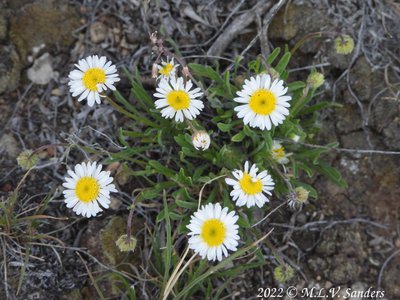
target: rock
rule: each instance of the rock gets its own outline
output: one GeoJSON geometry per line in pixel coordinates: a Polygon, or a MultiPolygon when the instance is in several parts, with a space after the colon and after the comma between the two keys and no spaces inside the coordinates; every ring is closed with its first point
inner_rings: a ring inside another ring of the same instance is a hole
{"type": "Polygon", "coordinates": [[[50,82],[50,80],[54,78],[55,76],[53,69],[52,62],[52,57],[48,54],[50,53],[46,53],[37,59],[36,59],[32,67],[27,70],[27,75],[30,80],[35,84],[44,85],[50,82]]]}
{"type": "Polygon", "coordinates": [[[4,92],[13,90],[18,87],[20,76],[20,72],[22,68],[22,63],[21,65],[20,59],[14,47],[10,45],[0,47],[0,58],[1,56],[0,65],[0,94],[4,92]]]}
{"type": "Polygon", "coordinates": [[[392,95],[388,92],[389,93],[383,93],[380,97],[375,100],[371,111],[372,111],[370,120],[369,124],[379,133],[381,133],[384,137],[383,142],[388,148],[393,150],[400,149],[400,135],[398,134],[400,127],[400,121],[399,114],[400,108],[399,101],[392,95]]]}
{"type": "Polygon", "coordinates": [[[90,34],[90,38],[93,43],[99,43],[103,41],[107,38],[108,32],[108,28],[104,23],[100,22],[95,22],[90,26],[89,30],[90,34]]]}
{"type": "Polygon", "coordinates": [[[344,70],[348,68],[352,60],[352,54],[346,55],[336,53],[336,51],[334,45],[334,40],[332,39],[328,46],[327,55],[327,59],[333,67],[344,70]]]}
{"type": "MultiPolygon", "coordinates": [[[[88,228],[84,234],[82,240],[82,245],[87,248],[90,253],[96,257],[102,262],[106,264],[118,265],[123,261],[127,261],[132,264],[138,264],[138,257],[132,254],[127,254],[119,250],[115,243],[122,234],[126,234],[127,217],[115,216],[105,220],[94,219],[90,221],[88,228]]],[[[132,234],[135,238],[136,233],[143,227],[143,221],[134,218],[132,222],[132,234]]],[[[138,242],[138,247],[140,247],[140,239],[138,242]]]]}
{"type": "MultiPolygon", "coordinates": [[[[136,267],[140,269],[140,257],[137,253],[127,252],[121,252],[115,243],[121,235],[126,233],[126,227],[127,217],[114,216],[107,219],[96,219],[90,220],[87,230],[84,233],[82,237],[82,246],[88,248],[89,253],[94,256],[105,265],[111,265],[119,271],[126,272],[132,272],[132,267],[136,267]]],[[[103,279],[99,285],[103,293],[109,297],[116,297],[120,288],[120,282],[114,276],[108,276],[103,278],[103,279]]],[[[142,230],[145,222],[135,217],[132,222],[132,236],[137,237],[138,232],[142,230]]],[[[141,247],[141,242],[139,237],[137,248],[141,247]]],[[[100,272],[103,268],[97,265],[96,267],[100,272]]],[[[82,289],[82,294],[86,295],[85,289],[82,289]]],[[[84,297],[84,299],[90,299],[88,298],[84,297]]]]}
{"type": "Polygon", "coordinates": [[[361,267],[356,258],[349,258],[348,256],[341,254],[337,254],[333,259],[333,268],[331,272],[330,280],[335,284],[340,284],[353,281],[358,279],[359,275],[361,272],[361,267]]]}
{"type": "Polygon", "coordinates": [[[385,290],[385,296],[389,298],[390,299],[400,299],[400,257],[397,256],[397,258],[393,258],[392,260],[387,266],[384,273],[383,280],[383,290],[385,290]]]}
{"type": "MultiPolygon", "coordinates": [[[[8,134],[3,134],[0,138],[0,153],[1,155],[5,155],[12,159],[16,158],[20,152],[20,150],[17,141],[12,135],[8,134]]],[[[15,160],[15,164],[16,162],[16,160],[15,160]]]]}
{"type": "MultiPolygon", "coordinates": [[[[362,131],[356,131],[358,132],[353,132],[346,135],[341,136],[340,141],[341,139],[341,145],[343,148],[356,149],[370,149],[368,142],[366,133],[362,131]]],[[[376,145],[380,144],[379,139],[376,135],[371,132],[370,133],[370,138],[372,145],[376,145]]]]}
{"type": "Polygon", "coordinates": [[[356,131],[357,130],[361,130],[363,121],[361,117],[361,114],[358,108],[354,105],[348,104],[344,104],[343,107],[335,109],[335,115],[337,120],[336,125],[336,127],[339,133],[343,133],[345,134],[356,131]]]}
{"type": "MultiPolygon", "coordinates": [[[[313,6],[305,4],[300,5],[294,4],[289,4],[288,7],[284,6],[273,19],[269,27],[268,38],[273,39],[278,39],[288,41],[298,41],[311,32],[317,32],[329,25],[330,20],[326,18],[326,12],[320,7],[317,9],[313,6]]],[[[308,39],[299,49],[304,53],[316,53],[320,48],[323,39],[318,38],[316,39],[308,39]]]]}
{"type": "Polygon", "coordinates": [[[8,23],[6,18],[5,13],[4,14],[2,10],[0,13],[0,41],[4,40],[7,36],[8,24],[6,23],[8,23]]]}
{"type": "Polygon", "coordinates": [[[368,288],[366,284],[361,282],[357,282],[351,285],[351,295],[349,299],[350,300],[361,300],[365,299],[364,297],[360,296],[363,292],[364,294],[367,289],[368,288]]]}
{"type": "Polygon", "coordinates": [[[79,25],[79,15],[75,8],[68,4],[68,0],[38,0],[25,6],[17,12],[15,16],[11,18],[10,25],[10,37],[16,46],[23,61],[25,61],[27,55],[33,47],[45,44],[50,47],[61,48],[69,48],[74,41],[73,32],[79,25]]]}

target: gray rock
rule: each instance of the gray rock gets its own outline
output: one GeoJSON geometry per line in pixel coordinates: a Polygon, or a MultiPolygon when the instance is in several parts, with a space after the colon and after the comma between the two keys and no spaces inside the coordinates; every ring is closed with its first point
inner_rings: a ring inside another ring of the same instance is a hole
{"type": "Polygon", "coordinates": [[[103,41],[107,38],[108,32],[108,28],[104,23],[100,22],[95,22],[92,24],[91,25],[89,30],[90,34],[90,38],[93,43],[99,43],[103,41]]]}
{"type": "Polygon", "coordinates": [[[0,58],[1,56],[0,65],[0,94],[4,92],[14,90],[18,85],[20,77],[20,72],[22,68],[22,63],[21,65],[20,59],[14,47],[10,45],[6,46],[0,47],[0,58]]]}
{"type": "Polygon", "coordinates": [[[44,85],[50,82],[50,80],[54,78],[55,74],[52,64],[52,57],[48,54],[50,53],[45,53],[35,61],[32,67],[27,70],[27,75],[30,80],[34,83],[41,85],[44,85]]]}

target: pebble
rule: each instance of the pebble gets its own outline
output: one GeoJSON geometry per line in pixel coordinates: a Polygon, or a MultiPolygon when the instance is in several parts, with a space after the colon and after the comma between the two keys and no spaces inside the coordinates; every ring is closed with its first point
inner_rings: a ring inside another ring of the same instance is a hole
{"type": "Polygon", "coordinates": [[[100,22],[94,22],[90,27],[90,38],[93,43],[98,43],[103,42],[106,38],[108,34],[108,28],[104,23],[100,22]]]}
{"type": "Polygon", "coordinates": [[[41,85],[45,85],[49,83],[54,77],[55,75],[52,64],[52,57],[48,54],[50,53],[44,53],[42,56],[35,60],[35,61],[32,67],[28,69],[27,74],[28,77],[33,83],[41,85]]]}

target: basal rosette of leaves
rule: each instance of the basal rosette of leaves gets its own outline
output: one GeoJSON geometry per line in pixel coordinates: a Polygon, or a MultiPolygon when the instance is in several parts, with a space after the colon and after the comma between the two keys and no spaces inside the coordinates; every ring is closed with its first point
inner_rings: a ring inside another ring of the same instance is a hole
{"type": "Polygon", "coordinates": [[[235,169],[242,169],[246,160],[256,164],[260,170],[267,170],[276,184],[270,201],[280,204],[287,201],[298,186],[307,190],[310,198],[317,198],[317,190],[300,180],[305,176],[312,177],[320,173],[341,187],[346,185],[338,171],[323,160],[323,153],[338,145],[333,143],[321,148],[309,148],[306,143],[313,143],[313,138],[318,131],[317,119],[319,110],[338,105],[327,101],[312,102],[317,90],[304,81],[291,81],[287,69],[291,56],[290,51],[277,48],[264,60],[260,58],[249,62],[245,68],[239,58],[229,68],[223,68],[216,62],[212,65],[188,63],[189,70],[195,81],[193,86],[202,88],[204,108],[198,117],[190,123],[178,123],[173,119],[165,119],[155,107],[153,93],[144,88],[138,71],[132,74],[124,70],[132,85],[131,94],[123,96],[119,91],[114,92],[114,100],[108,99],[115,109],[133,121],[127,126],[118,130],[119,142],[126,148],[112,155],[108,162],[117,161],[124,163],[124,173],[134,178],[136,190],[131,194],[135,201],[131,209],[140,202],[163,201],[164,205],[156,217],[153,248],[154,272],[160,276],[160,288],[165,292],[171,285],[173,271],[178,263],[180,254],[188,244],[179,237],[187,234],[190,217],[200,206],[209,203],[218,203],[239,215],[240,249],[218,264],[200,260],[195,271],[181,274],[185,279],[174,283],[178,298],[187,298],[198,290],[206,291],[213,278],[220,276],[231,276],[245,269],[259,266],[267,263],[257,249],[254,262],[245,266],[226,266],[240,255],[255,246],[254,242],[263,235],[254,224],[253,212],[262,209],[264,216],[270,211],[268,203],[261,208],[236,207],[229,194],[232,189],[223,181],[235,169]],[[292,98],[290,102],[289,114],[282,124],[269,130],[262,130],[244,125],[243,120],[238,118],[234,109],[238,104],[233,100],[246,79],[258,74],[268,74],[273,78],[279,78],[284,81],[292,98]],[[205,151],[195,150],[192,140],[193,129],[205,131],[211,136],[211,146],[205,151]],[[273,144],[278,139],[288,156],[288,162],[282,165],[273,156],[273,144]]]}

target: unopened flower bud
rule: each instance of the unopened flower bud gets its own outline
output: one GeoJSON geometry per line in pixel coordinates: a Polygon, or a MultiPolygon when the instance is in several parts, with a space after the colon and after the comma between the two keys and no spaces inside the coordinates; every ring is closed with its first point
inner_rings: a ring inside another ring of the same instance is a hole
{"type": "Polygon", "coordinates": [[[121,236],[120,237],[116,242],[116,246],[117,245],[120,251],[125,252],[130,251],[134,251],[137,243],[137,240],[131,236],[129,240],[126,234],[125,234],[121,236]]]}
{"type": "Polygon", "coordinates": [[[209,134],[205,131],[196,131],[192,136],[192,143],[196,150],[200,150],[201,149],[203,151],[209,148],[210,144],[210,138],[209,134]]]}
{"type": "Polygon", "coordinates": [[[275,268],[274,273],[274,279],[280,283],[284,283],[288,281],[293,277],[294,273],[293,269],[291,266],[284,264],[286,265],[281,265],[275,268]]]}
{"type": "Polygon", "coordinates": [[[353,51],[354,47],[354,40],[348,35],[341,35],[335,39],[335,47],[336,53],[345,55],[349,54],[353,51]]]}
{"type": "Polygon", "coordinates": [[[313,72],[308,76],[307,80],[307,84],[313,89],[316,89],[323,85],[324,81],[324,75],[321,73],[317,72],[313,72]]]}
{"type": "Polygon", "coordinates": [[[300,136],[296,134],[292,133],[289,135],[289,137],[290,139],[297,143],[298,142],[300,141],[300,136]]]}
{"type": "Polygon", "coordinates": [[[295,190],[297,202],[298,200],[301,203],[303,203],[307,202],[308,199],[309,191],[302,187],[296,187],[295,190]]]}
{"type": "Polygon", "coordinates": [[[289,201],[288,205],[293,209],[297,208],[295,207],[300,207],[307,202],[309,194],[309,191],[302,187],[296,187],[293,192],[289,195],[289,201]]]}
{"type": "Polygon", "coordinates": [[[21,152],[17,158],[17,162],[20,167],[25,170],[27,170],[35,166],[39,159],[39,156],[31,150],[26,150],[22,152],[21,152]]]}

